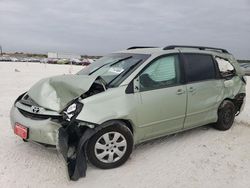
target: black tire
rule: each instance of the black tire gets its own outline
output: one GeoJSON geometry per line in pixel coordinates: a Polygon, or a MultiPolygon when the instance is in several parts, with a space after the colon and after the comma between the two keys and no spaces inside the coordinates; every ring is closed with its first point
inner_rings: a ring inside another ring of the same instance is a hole
{"type": "Polygon", "coordinates": [[[224,100],[226,101],[223,101],[218,110],[218,119],[215,125],[214,126],[216,129],[224,131],[230,129],[234,121],[235,117],[235,107],[234,103],[228,100],[224,100]]]}
{"type": "Polygon", "coordinates": [[[113,121],[105,125],[105,127],[99,131],[92,137],[90,139],[87,146],[87,156],[89,161],[95,166],[102,169],[109,169],[118,167],[125,163],[129,157],[132,152],[133,148],[133,136],[131,131],[130,130],[123,122],[119,121],[113,121]],[[112,143],[112,141],[108,144],[107,143],[104,138],[107,135],[110,140],[115,140],[115,135],[122,135],[116,141],[112,143]],[[103,147],[107,148],[105,149],[97,149],[96,144],[101,144],[99,143],[104,144],[100,146],[103,147]],[[98,159],[97,155],[101,155],[107,153],[109,153],[102,158],[103,159],[98,159]],[[123,151],[123,155],[119,155],[122,157],[119,157],[116,153],[123,151]],[[108,163],[109,156],[115,160],[113,162],[109,161],[108,163]],[[126,146],[119,146],[120,143],[126,143],[126,146]],[[112,137],[113,134],[113,139],[112,137]]]}

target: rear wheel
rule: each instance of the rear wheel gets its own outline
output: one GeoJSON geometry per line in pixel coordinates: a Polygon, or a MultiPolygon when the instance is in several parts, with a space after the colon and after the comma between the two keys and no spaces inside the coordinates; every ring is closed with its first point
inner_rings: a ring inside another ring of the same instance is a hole
{"type": "Polygon", "coordinates": [[[235,108],[234,103],[228,100],[225,100],[220,106],[218,112],[218,118],[217,122],[214,126],[216,129],[221,130],[226,130],[230,129],[234,121],[235,117],[235,108]]]}
{"type": "Polygon", "coordinates": [[[99,168],[106,169],[115,168],[121,165],[126,162],[126,161],[129,157],[132,151],[133,147],[133,136],[130,130],[124,123],[119,121],[116,121],[111,123],[111,125],[102,129],[98,132],[89,140],[87,150],[87,155],[90,162],[95,166],[99,168]]]}

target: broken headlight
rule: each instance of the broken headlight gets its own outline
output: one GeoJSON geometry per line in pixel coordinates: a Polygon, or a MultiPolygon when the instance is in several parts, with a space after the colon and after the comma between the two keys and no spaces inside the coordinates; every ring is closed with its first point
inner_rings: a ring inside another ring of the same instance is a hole
{"type": "Polygon", "coordinates": [[[63,110],[62,115],[64,120],[69,121],[70,121],[78,115],[82,109],[83,105],[84,104],[77,102],[73,102],[75,103],[70,104],[68,107],[63,110]]]}

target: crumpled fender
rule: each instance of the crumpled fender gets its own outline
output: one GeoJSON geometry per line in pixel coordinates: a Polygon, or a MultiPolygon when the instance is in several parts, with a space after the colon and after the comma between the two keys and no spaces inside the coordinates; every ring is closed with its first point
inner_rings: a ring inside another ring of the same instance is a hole
{"type": "Polygon", "coordinates": [[[35,84],[29,89],[28,94],[32,100],[34,100],[38,105],[47,109],[53,110],[58,112],[64,108],[71,100],[78,97],[89,90],[89,89],[94,82],[96,80],[97,76],[75,75],[60,75],[62,76],[57,76],[46,78],[41,80],[35,84]]]}

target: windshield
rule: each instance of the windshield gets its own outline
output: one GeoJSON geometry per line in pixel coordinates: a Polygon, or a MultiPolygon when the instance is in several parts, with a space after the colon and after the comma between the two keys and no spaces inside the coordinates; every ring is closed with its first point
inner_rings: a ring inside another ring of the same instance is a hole
{"type": "Polygon", "coordinates": [[[123,53],[121,54],[113,54],[106,56],[103,57],[97,60],[77,73],[77,74],[82,75],[92,75],[99,76],[104,80],[107,85],[111,87],[115,87],[117,86],[126,78],[143,62],[149,57],[149,55],[137,54],[127,54],[123,53]]]}

